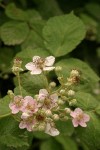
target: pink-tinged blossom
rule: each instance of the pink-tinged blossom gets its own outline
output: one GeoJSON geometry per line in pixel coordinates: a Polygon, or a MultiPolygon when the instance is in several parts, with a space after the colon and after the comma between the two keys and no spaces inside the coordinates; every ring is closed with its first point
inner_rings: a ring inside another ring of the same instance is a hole
{"type": "Polygon", "coordinates": [[[60,132],[55,128],[53,123],[48,123],[46,124],[45,133],[46,133],[52,136],[56,136],[59,135],[60,132]]]}
{"type": "Polygon", "coordinates": [[[23,112],[31,115],[32,114],[38,111],[37,103],[35,99],[34,99],[30,96],[26,96],[24,99],[25,106],[23,110],[23,112]]]}
{"type": "Polygon", "coordinates": [[[90,119],[90,116],[84,113],[80,108],[77,108],[73,111],[71,111],[70,115],[73,117],[72,122],[75,128],[76,127],[79,125],[83,127],[86,127],[87,126],[86,121],[87,123],[90,119]]]}
{"type": "Polygon", "coordinates": [[[50,95],[46,89],[41,89],[39,92],[38,98],[41,102],[42,99],[43,102],[38,104],[38,107],[41,107],[42,106],[47,109],[51,109],[55,107],[56,105],[56,103],[58,99],[58,95],[55,93],[50,95]]]}
{"type": "Polygon", "coordinates": [[[56,67],[53,67],[53,65],[55,61],[55,57],[51,56],[44,58],[42,58],[38,56],[34,56],[33,58],[33,62],[29,62],[29,63],[25,65],[26,68],[31,71],[31,74],[41,74],[43,70],[44,71],[50,71],[54,69],[56,67]]]}
{"type": "Polygon", "coordinates": [[[34,118],[31,116],[30,116],[26,118],[24,117],[26,116],[21,116],[22,120],[19,125],[19,128],[24,129],[25,128],[29,131],[31,132],[33,129],[35,122],[34,118]]]}
{"type": "Polygon", "coordinates": [[[14,96],[14,100],[11,102],[10,102],[9,106],[12,111],[13,114],[19,113],[18,112],[23,110],[24,106],[25,105],[24,100],[22,96],[14,96]]]}

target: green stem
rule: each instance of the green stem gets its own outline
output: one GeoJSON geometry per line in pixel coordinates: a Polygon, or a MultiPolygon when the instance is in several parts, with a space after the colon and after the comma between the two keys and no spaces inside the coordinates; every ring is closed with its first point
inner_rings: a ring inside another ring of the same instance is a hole
{"type": "Polygon", "coordinates": [[[11,115],[11,113],[7,113],[9,114],[1,115],[0,118],[8,117],[7,116],[11,115]]]}
{"type": "Polygon", "coordinates": [[[18,81],[18,83],[21,96],[22,96],[22,92],[21,83],[19,71],[17,75],[18,81]]]}

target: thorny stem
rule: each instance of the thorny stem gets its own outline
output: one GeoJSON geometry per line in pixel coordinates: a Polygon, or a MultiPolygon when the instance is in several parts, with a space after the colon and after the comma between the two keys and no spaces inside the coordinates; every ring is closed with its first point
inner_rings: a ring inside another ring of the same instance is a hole
{"type": "Polygon", "coordinates": [[[22,96],[22,92],[21,85],[20,75],[18,71],[17,77],[18,79],[18,83],[21,96],[22,96]]]}

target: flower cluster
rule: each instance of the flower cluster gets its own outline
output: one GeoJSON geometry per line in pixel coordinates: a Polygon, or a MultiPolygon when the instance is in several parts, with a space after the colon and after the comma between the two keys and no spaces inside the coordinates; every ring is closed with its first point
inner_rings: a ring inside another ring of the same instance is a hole
{"type": "MultiPolygon", "coordinates": [[[[49,83],[48,89],[40,89],[38,94],[33,96],[35,97],[27,96],[23,97],[21,94],[16,96],[15,94],[10,91],[8,93],[10,96],[12,100],[9,105],[13,115],[19,114],[19,128],[23,129],[25,128],[29,131],[43,131],[48,134],[52,136],[60,135],[58,134],[60,133],[56,127],[55,122],[55,121],[62,120],[72,119],[72,122],[75,128],[79,125],[83,127],[84,127],[88,126],[86,124],[90,119],[89,115],[85,114],[80,108],[76,108],[75,111],[71,110],[71,106],[76,106],[74,105],[78,102],[77,101],[74,97],[75,96],[75,92],[72,88],[78,81],[79,83],[80,75],[80,74],[78,70],[74,69],[72,70],[71,70],[69,78],[66,78],[66,82],[65,79],[63,82],[63,76],[58,76],[58,79],[60,84],[60,88],[56,88],[56,83],[54,82],[49,83]],[[66,102],[68,107],[66,107],[66,102]]],[[[55,68],[53,65],[55,60],[56,59],[52,56],[46,57],[47,58],[42,58],[38,56],[34,56],[33,58],[33,62],[31,62],[25,65],[25,67],[29,70],[31,74],[40,74],[45,71],[50,71],[54,69],[57,71],[61,71],[62,68],[59,66],[55,68]]],[[[17,67],[17,71],[21,71],[17,67]]],[[[18,67],[21,68],[21,66],[18,67]]]]}

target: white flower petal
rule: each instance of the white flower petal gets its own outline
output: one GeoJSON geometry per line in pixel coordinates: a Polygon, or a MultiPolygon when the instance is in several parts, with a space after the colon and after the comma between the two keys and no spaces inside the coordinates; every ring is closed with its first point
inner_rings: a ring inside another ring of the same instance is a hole
{"type": "Polygon", "coordinates": [[[33,62],[34,62],[39,59],[40,59],[40,56],[34,56],[33,58],[33,62]]]}
{"type": "Polygon", "coordinates": [[[46,127],[45,132],[46,133],[52,136],[56,136],[59,135],[60,132],[55,128],[50,125],[50,123],[47,123],[46,127]]]}
{"type": "Polygon", "coordinates": [[[34,70],[31,71],[31,74],[41,74],[42,70],[39,68],[34,67],[34,70]]]}
{"type": "Polygon", "coordinates": [[[55,57],[51,56],[47,57],[45,59],[45,66],[52,66],[53,65],[55,61],[55,57]]]}
{"type": "Polygon", "coordinates": [[[26,64],[25,66],[29,71],[30,69],[30,71],[34,69],[35,65],[32,63],[34,62],[30,62],[26,64]]]}
{"type": "Polygon", "coordinates": [[[39,92],[39,99],[43,99],[43,100],[47,97],[48,93],[49,92],[45,89],[40,89],[39,92]]]}
{"type": "Polygon", "coordinates": [[[58,96],[55,92],[54,94],[50,95],[50,97],[54,103],[55,102],[58,100],[58,96]]]}
{"type": "Polygon", "coordinates": [[[50,71],[54,69],[56,67],[44,67],[43,70],[46,71],[50,71]]]}
{"type": "Polygon", "coordinates": [[[40,89],[39,91],[39,95],[40,94],[48,95],[48,91],[45,89],[40,89]]]}

